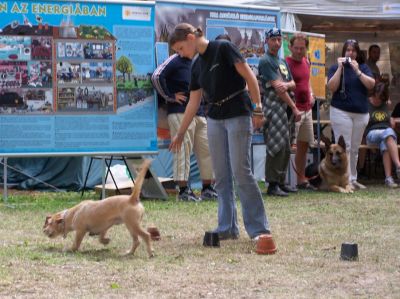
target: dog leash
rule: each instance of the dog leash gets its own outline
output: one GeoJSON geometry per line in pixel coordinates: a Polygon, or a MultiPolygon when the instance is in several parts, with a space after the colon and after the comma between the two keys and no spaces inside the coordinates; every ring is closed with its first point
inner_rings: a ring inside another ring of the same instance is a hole
{"type": "MultiPolygon", "coordinates": [[[[293,160],[290,159],[290,162],[295,173],[299,176],[303,176],[303,175],[299,174],[299,173],[296,168],[294,164],[293,160]]],[[[308,180],[312,180],[319,177],[320,176],[319,173],[318,174],[311,177],[308,177],[304,175],[305,178],[308,180]]]]}

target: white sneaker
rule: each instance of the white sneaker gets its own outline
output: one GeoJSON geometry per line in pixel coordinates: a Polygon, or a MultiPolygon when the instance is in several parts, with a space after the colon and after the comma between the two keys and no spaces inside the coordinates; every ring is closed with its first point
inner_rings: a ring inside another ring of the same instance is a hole
{"type": "Polygon", "coordinates": [[[351,189],[356,190],[360,190],[368,188],[364,185],[355,180],[354,179],[351,183],[351,184],[353,188],[351,189]]]}
{"type": "Polygon", "coordinates": [[[394,180],[392,176],[390,176],[386,178],[385,181],[385,185],[390,188],[397,188],[398,186],[398,184],[394,182],[394,180]]]}

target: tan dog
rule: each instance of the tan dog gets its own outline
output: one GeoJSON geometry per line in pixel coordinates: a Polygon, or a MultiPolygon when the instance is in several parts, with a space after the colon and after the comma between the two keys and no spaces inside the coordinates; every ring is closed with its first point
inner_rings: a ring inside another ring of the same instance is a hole
{"type": "Polygon", "coordinates": [[[75,239],[71,250],[75,251],[79,249],[82,240],[87,233],[94,235],[99,235],[99,241],[106,246],[110,241],[106,236],[107,230],[114,225],[124,223],[132,236],[133,242],[131,249],[126,254],[133,254],[140,243],[139,236],[145,241],[149,257],[153,257],[154,253],[151,243],[150,234],[141,227],[141,223],[144,213],[144,208],[139,199],[140,194],[144,179],[151,162],[150,160],[145,160],[141,166],[141,169],[136,179],[134,187],[131,195],[121,195],[109,197],[103,200],[99,201],[86,200],[71,208],[47,217],[42,231],[49,237],[54,238],[61,235],[65,238],[69,232],[75,231],[75,239]]]}
{"type": "Polygon", "coordinates": [[[349,183],[348,162],[348,157],[346,153],[346,145],[343,136],[340,136],[337,144],[332,144],[328,138],[322,138],[325,144],[326,148],[326,153],[325,157],[321,162],[319,166],[319,173],[321,177],[322,181],[321,189],[327,189],[330,191],[344,193],[354,193],[349,183]]]}

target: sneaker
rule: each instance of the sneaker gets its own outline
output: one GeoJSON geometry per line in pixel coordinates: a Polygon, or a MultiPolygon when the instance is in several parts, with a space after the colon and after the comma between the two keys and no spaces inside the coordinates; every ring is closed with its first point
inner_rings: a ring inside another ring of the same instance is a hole
{"type": "Polygon", "coordinates": [[[386,178],[385,181],[385,185],[390,188],[397,188],[398,186],[398,184],[394,182],[394,180],[392,176],[390,176],[386,178]]]}
{"type": "Polygon", "coordinates": [[[218,198],[217,192],[215,190],[212,186],[211,186],[204,188],[201,192],[201,196],[200,196],[202,200],[214,200],[218,198]]]}
{"type": "Polygon", "coordinates": [[[178,195],[178,199],[184,201],[192,201],[197,202],[201,201],[201,198],[198,198],[193,192],[191,188],[187,187],[183,192],[178,195]]]}
{"type": "Polygon", "coordinates": [[[366,189],[366,186],[362,184],[355,180],[354,179],[351,183],[352,188],[353,190],[357,190],[366,189]]]}
{"type": "Polygon", "coordinates": [[[258,235],[250,239],[253,241],[257,242],[258,241],[260,236],[266,234],[271,234],[271,232],[269,231],[265,231],[267,232],[258,235]]]}

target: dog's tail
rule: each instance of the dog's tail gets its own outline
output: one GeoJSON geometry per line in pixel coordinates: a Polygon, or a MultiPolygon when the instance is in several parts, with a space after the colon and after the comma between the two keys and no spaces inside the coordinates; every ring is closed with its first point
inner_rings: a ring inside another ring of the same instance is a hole
{"type": "Polygon", "coordinates": [[[140,195],[143,183],[147,172],[149,168],[151,163],[151,159],[149,159],[144,160],[144,161],[140,167],[141,168],[135,180],[135,183],[129,200],[131,204],[136,204],[138,203],[140,199],[140,195]]]}

